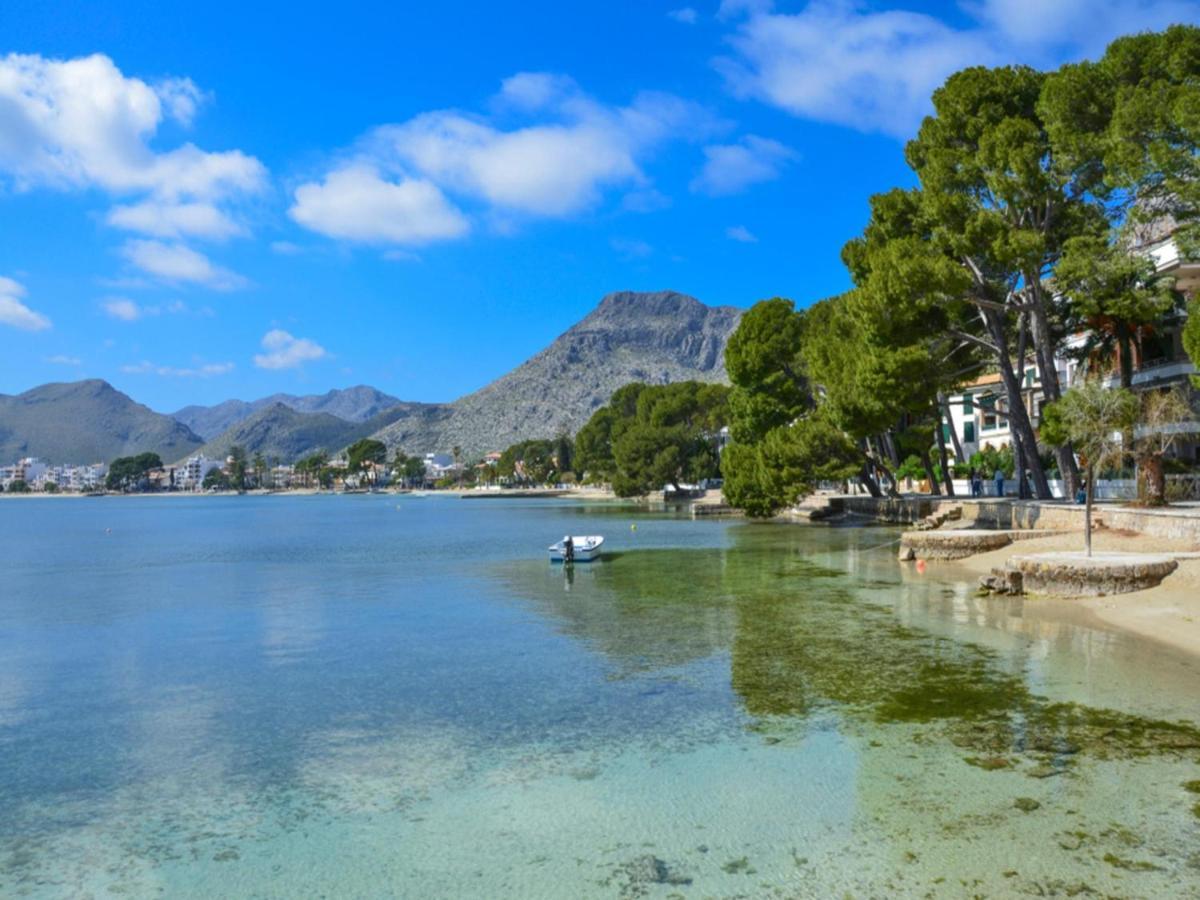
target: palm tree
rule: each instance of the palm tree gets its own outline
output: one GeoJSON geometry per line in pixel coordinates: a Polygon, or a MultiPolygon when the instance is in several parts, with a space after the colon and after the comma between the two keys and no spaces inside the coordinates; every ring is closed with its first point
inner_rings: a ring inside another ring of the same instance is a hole
{"type": "Polygon", "coordinates": [[[462,484],[462,470],[460,466],[460,460],[462,453],[462,448],[456,444],[452,449],[452,453],[455,467],[457,471],[459,487],[461,488],[462,484]]]}

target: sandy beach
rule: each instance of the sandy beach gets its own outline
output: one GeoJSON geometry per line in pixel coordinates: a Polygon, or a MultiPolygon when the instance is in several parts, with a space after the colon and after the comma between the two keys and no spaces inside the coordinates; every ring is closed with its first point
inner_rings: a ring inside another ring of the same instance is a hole
{"type": "MultiPolygon", "coordinates": [[[[1063,600],[1057,599],[1022,598],[1027,607],[1031,604],[1043,605],[1050,614],[1068,615],[1077,610],[1086,611],[1093,621],[1113,629],[1130,631],[1200,658],[1200,559],[1181,559],[1177,570],[1156,587],[1134,593],[1063,600]]],[[[929,573],[951,572],[976,578],[1003,564],[1010,556],[1046,552],[1083,549],[1083,536],[1079,532],[1027,540],[996,550],[952,562],[928,563],[929,573]]],[[[1200,551],[1194,543],[1098,529],[1093,536],[1094,550],[1154,553],[1184,553],[1200,551]]]]}

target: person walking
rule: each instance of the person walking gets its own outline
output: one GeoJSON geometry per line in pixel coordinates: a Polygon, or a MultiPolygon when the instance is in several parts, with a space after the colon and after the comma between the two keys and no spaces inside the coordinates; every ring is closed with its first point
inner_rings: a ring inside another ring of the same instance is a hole
{"type": "Polygon", "coordinates": [[[1005,476],[1002,468],[997,467],[994,474],[994,478],[996,490],[996,497],[1004,497],[1005,476]]]}
{"type": "Polygon", "coordinates": [[[982,495],[982,482],[980,472],[975,467],[971,467],[969,475],[969,481],[971,496],[978,497],[982,495]]]}

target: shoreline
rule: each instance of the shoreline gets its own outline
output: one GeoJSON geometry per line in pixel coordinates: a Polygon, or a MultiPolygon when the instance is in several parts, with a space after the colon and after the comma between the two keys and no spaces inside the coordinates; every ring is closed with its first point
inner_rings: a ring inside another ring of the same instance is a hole
{"type": "MultiPolygon", "coordinates": [[[[1135,592],[1093,597],[1067,598],[1042,598],[1035,595],[1018,598],[1026,605],[1044,606],[1046,612],[1056,618],[1084,613],[1093,623],[1109,630],[1129,633],[1170,647],[1200,662],[1200,559],[1178,559],[1178,569],[1156,586],[1135,592]]],[[[929,575],[954,574],[975,581],[1005,563],[1010,557],[1035,553],[1083,549],[1083,534],[1072,532],[1025,540],[1013,545],[951,561],[930,561],[926,564],[929,575]]],[[[1098,551],[1181,553],[1197,551],[1195,543],[1101,529],[1093,532],[1093,547],[1098,551]]]]}
{"type": "MultiPolygon", "coordinates": [[[[0,492],[0,500],[35,500],[133,498],[190,498],[318,496],[360,496],[368,492],[330,490],[314,488],[234,491],[183,491],[107,492],[92,494],[73,491],[12,493],[0,492]]],[[[430,497],[514,499],[551,497],[559,499],[595,501],[619,500],[612,491],[598,488],[580,488],[557,491],[548,489],[520,489],[500,491],[482,491],[450,489],[414,490],[397,491],[381,490],[377,494],[393,497],[401,497],[415,495],[430,497]]]]}

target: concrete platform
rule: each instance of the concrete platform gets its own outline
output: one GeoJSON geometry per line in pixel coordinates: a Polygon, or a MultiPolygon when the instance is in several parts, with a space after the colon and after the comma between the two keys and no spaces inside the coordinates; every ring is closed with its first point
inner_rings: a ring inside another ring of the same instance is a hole
{"type": "Polygon", "coordinates": [[[1156,586],[1179,566],[1173,556],[1154,554],[1103,552],[1087,557],[1083,551],[1034,554],[1010,558],[1003,567],[995,568],[992,574],[981,579],[981,587],[988,591],[1007,594],[1036,593],[1058,596],[1100,596],[1137,591],[1156,586]]]}
{"type": "Polygon", "coordinates": [[[929,560],[949,560],[958,559],[1007,546],[1015,541],[1049,536],[1055,532],[1044,530],[1017,529],[997,530],[968,529],[939,529],[903,532],[900,540],[899,559],[904,562],[916,559],[929,560]]]}

